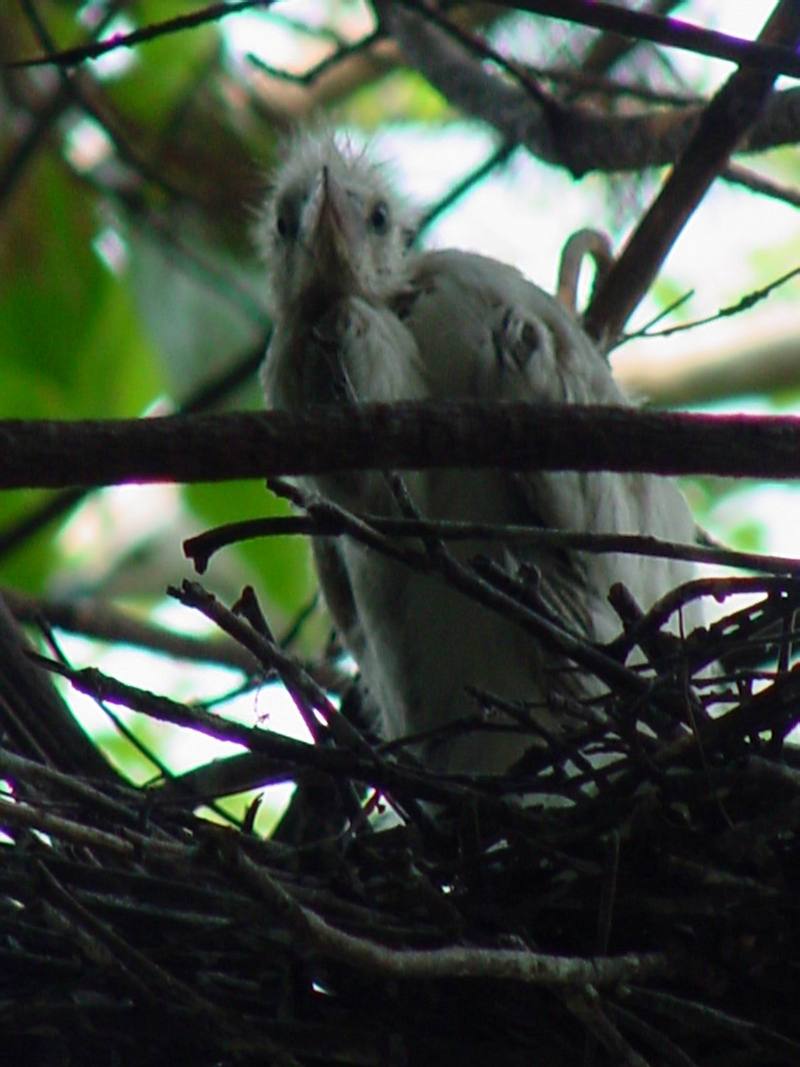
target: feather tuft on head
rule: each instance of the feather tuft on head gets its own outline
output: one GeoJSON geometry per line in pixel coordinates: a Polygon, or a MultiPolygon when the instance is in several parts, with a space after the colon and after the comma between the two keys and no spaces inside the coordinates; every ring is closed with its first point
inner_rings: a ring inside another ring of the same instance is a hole
{"type": "Polygon", "coordinates": [[[316,131],[292,137],[283,151],[283,161],[276,170],[257,227],[257,240],[267,265],[273,315],[291,314],[309,303],[331,302],[343,296],[358,296],[368,300],[379,300],[402,283],[414,218],[394,192],[383,165],[373,162],[364,150],[329,131],[316,131]]]}

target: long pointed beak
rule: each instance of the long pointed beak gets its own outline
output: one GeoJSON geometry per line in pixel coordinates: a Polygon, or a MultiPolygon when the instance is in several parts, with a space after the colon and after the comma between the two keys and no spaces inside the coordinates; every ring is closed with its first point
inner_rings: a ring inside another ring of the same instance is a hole
{"type": "Polygon", "coordinates": [[[359,213],[358,208],[341,184],[325,165],[321,172],[318,185],[311,197],[308,205],[304,227],[309,251],[318,260],[318,268],[335,273],[343,272],[350,277],[356,274],[355,268],[366,233],[364,222],[359,213]]]}

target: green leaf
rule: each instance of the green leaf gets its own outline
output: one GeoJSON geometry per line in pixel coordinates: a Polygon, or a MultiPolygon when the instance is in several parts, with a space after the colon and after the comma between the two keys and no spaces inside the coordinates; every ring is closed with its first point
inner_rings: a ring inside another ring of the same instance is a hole
{"type": "Polygon", "coordinates": [[[99,259],[92,246],[95,235],[93,196],[52,158],[40,157],[25,183],[15,195],[13,212],[7,212],[0,230],[0,274],[6,280],[0,293],[0,348],[4,354],[4,388],[0,393],[0,415],[8,417],[101,417],[139,414],[161,388],[152,349],[144,341],[126,288],[99,259]]]}
{"type": "MultiPolygon", "coordinates": [[[[0,292],[0,349],[3,353],[3,387],[0,391],[0,417],[63,418],[138,416],[162,389],[152,349],[144,339],[126,286],[100,260],[91,245],[95,236],[94,196],[53,157],[41,156],[29,167],[25,182],[15,190],[12,210],[6,212],[0,224],[0,275],[5,280],[0,292]]],[[[53,524],[0,563],[0,579],[32,591],[41,590],[58,557],[53,524]]],[[[26,491],[0,494],[0,535],[23,517],[37,510],[48,495],[26,491]]]]}

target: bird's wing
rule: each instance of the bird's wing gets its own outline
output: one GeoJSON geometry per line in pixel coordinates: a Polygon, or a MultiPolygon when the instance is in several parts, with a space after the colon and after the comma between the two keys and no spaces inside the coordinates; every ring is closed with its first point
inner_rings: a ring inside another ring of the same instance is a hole
{"type": "MultiPolygon", "coordinates": [[[[560,403],[627,404],[605,361],[569,311],[511,267],[484,257],[455,250],[420,255],[406,288],[396,296],[395,309],[417,342],[430,396],[560,403]]],[[[672,480],[645,475],[564,471],[501,475],[510,521],[529,522],[565,530],[612,533],[645,533],[671,540],[692,542],[695,528],[687,504],[672,480]]],[[[562,617],[602,638],[612,637],[620,627],[605,598],[610,585],[621,580],[644,609],[693,572],[685,563],[632,556],[534,551],[516,547],[508,550],[513,562],[535,564],[540,572],[540,594],[562,617]]]]}

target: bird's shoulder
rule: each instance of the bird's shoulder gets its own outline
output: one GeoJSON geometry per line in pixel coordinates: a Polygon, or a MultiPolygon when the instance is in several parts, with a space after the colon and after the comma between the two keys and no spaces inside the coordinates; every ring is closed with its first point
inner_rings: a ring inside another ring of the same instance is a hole
{"type": "Polygon", "coordinates": [[[580,326],[573,313],[511,265],[479,254],[452,249],[421,253],[410,262],[404,281],[389,303],[414,336],[430,378],[431,392],[513,399],[547,399],[559,402],[625,403],[613,380],[605,360],[580,326]]]}
{"type": "Polygon", "coordinates": [[[433,301],[440,305],[444,302],[464,299],[464,294],[484,305],[497,306],[510,302],[546,306],[551,298],[526,278],[516,267],[480,254],[454,249],[426,251],[413,257],[408,265],[404,284],[396,298],[402,311],[411,305],[433,301]]]}

